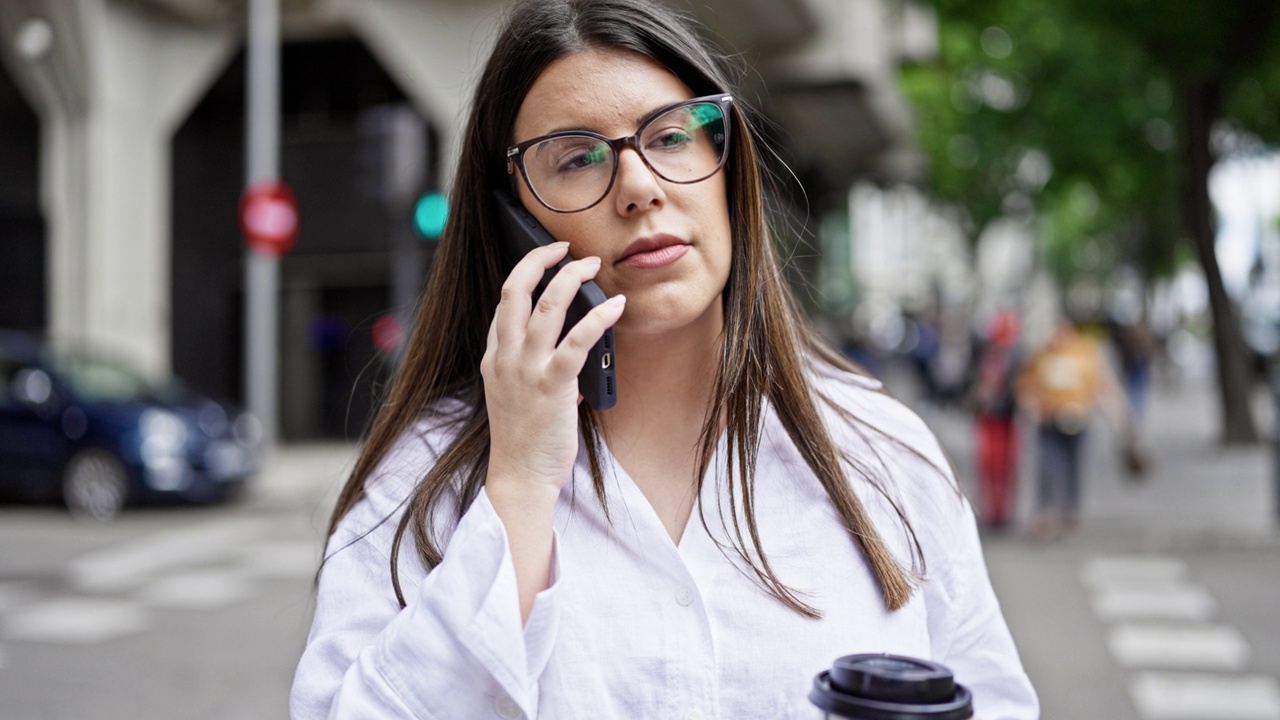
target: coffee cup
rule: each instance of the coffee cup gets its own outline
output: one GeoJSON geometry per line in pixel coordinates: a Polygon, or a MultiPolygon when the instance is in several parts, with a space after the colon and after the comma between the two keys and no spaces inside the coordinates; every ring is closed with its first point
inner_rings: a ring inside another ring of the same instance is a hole
{"type": "Polygon", "coordinates": [[[827,720],[970,720],[972,716],[972,696],[969,690],[956,682],[950,670],[941,664],[910,657],[887,654],[857,654],[838,658],[831,668],[818,674],[809,696],[810,701],[825,712],[827,720]]]}

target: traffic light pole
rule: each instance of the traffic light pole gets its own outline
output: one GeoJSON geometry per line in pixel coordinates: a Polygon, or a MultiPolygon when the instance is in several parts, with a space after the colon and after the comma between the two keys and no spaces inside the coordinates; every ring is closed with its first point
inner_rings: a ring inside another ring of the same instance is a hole
{"type": "MultiPolygon", "coordinates": [[[[280,23],[279,0],[249,0],[248,7],[246,129],[246,187],[277,179],[279,174],[280,98],[280,23]]],[[[278,353],[279,258],[259,250],[250,248],[246,253],[244,308],[245,325],[244,390],[248,408],[262,424],[262,447],[268,452],[274,447],[278,429],[278,353]]]]}

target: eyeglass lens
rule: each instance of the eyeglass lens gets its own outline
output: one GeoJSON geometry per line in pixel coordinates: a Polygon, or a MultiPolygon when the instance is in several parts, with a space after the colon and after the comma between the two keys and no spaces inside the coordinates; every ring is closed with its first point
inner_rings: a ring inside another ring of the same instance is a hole
{"type": "MultiPolygon", "coordinates": [[[[543,202],[553,209],[564,211],[580,210],[595,204],[609,191],[617,158],[612,146],[600,138],[584,135],[568,135],[548,139],[529,147],[524,154],[524,169],[530,186],[543,202]]],[[[698,103],[678,107],[652,119],[639,130],[639,150],[652,170],[663,179],[677,183],[691,183],[706,179],[719,168],[726,148],[724,113],[716,103],[698,103]]]]}

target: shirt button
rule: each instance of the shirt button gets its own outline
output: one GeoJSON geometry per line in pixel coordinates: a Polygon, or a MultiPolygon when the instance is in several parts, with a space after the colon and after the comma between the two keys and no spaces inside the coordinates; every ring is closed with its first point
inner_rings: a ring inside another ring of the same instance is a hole
{"type": "Polygon", "coordinates": [[[495,709],[498,715],[506,720],[513,720],[521,716],[521,711],[518,705],[509,697],[501,696],[495,703],[495,709]]]}
{"type": "MultiPolygon", "coordinates": [[[[692,604],[694,600],[694,595],[692,591],[687,588],[681,588],[676,594],[676,600],[679,605],[686,607],[692,604]]],[[[690,720],[695,720],[693,715],[689,715],[690,720]]]]}

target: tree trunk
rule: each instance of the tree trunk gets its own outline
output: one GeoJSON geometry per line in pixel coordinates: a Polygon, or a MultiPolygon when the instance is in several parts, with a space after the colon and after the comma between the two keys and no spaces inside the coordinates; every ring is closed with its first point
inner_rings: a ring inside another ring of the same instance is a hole
{"type": "Polygon", "coordinates": [[[1258,436],[1249,399],[1250,384],[1244,344],[1234,304],[1226,292],[1216,255],[1213,210],[1208,187],[1209,173],[1214,161],[1210,147],[1210,126],[1218,116],[1221,104],[1220,86],[1211,81],[1189,80],[1180,84],[1181,108],[1186,136],[1186,211],[1193,242],[1206,281],[1213,323],[1213,332],[1222,416],[1222,441],[1228,444],[1256,443],[1258,436]]]}

